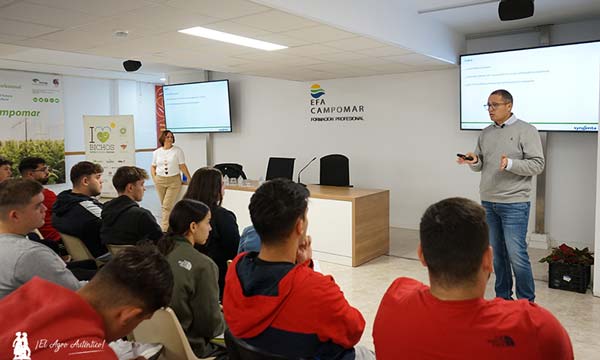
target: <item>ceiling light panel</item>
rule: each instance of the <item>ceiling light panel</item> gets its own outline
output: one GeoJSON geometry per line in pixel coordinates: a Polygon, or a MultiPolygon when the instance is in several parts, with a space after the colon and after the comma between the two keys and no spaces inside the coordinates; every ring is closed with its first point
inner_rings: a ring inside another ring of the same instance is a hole
{"type": "Polygon", "coordinates": [[[288,47],[276,44],[254,39],[232,34],[201,27],[193,27],[187,29],[179,30],[180,33],[201,37],[224,42],[269,51],[280,50],[288,47]]]}

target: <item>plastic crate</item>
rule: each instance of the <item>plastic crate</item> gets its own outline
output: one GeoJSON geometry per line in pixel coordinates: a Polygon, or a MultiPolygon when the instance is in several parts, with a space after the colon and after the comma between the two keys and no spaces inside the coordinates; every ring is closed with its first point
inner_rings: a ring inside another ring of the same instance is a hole
{"type": "Polygon", "coordinates": [[[573,264],[557,263],[549,263],[549,279],[548,284],[550,288],[559,289],[584,293],[586,292],[590,282],[591,274],[591,267],[588,265],[573,264]]]}

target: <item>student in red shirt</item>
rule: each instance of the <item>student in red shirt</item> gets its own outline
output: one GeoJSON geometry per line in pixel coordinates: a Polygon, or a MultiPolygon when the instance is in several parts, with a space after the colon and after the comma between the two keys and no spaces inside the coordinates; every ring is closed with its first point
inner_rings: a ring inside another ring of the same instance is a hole
{"type": "MultiPolygon", "coordinates": [[[[39,157],[25,157],[19,164],[19,172],[23,178],[34,180],[45,186],[48,183],[50,171],[51,170],[44,159],[39,157]]],[[[62,242],[59,232],[52,226],[51,217],[52,219],[52,208],[57,197],[53,191],[45,187],[43,191],[44,199],[44,204],[47,209],[44,221],[44,225],[38,229],[45,240],[50,240],[58,242],[62,242]]]]}
{"type": "Polygon", "coordinates": [[[428,270],[431,287],[409,278],[397,278],[384,295],[374,322],[373,336],[377,359],[574,359],[573,350],[568,334],[556,318],[540,306],[526,300],[510,301],[499,298],[484,300],[486,285],[493,269],[493,254],[489,242],[488,227],[484,208],[471,200],[460,198],[452,198],[438,202],[427,209],[420,222],[420,244],[417,251],[421,262],[428,270]]]}
{"type": "Polygon", "coordinates": [[[307,215],[309,192],[304,186],[282,179],[275,179],[262,184],[252,196],[249,207],[250,215],[254,226],[261,239],[260,252],[242,253],[234,259],[227,273],[223,303],[225,319],[233,336],[243,339],[248,343],[263,350],[288,358],[345,359],[373,359],[373,353],[364,348],[356,345],[360,339],[366,323],[361,313],[347,302],[342,292],[331,276],[326,276],[313,271],[311,239],[306,233],[308,225],[307,215]]]}
{"type": "Polygon", "coordinates": [[[151,317],[156,310],[169,304],[172,295],[173,277],[168,261],[153,247],[145,246],[137,246],[123,250],[117,255],[98,272],[87,285],[75,292],[37,277],[34,278],[0,301],[0,314],[2,314],[2,330],[0,334],[0,353],[3,358],[11,358],[8,354],[14,354],[16,358],[30,358],[34,360],[55,359],[88,360],[117,360],[116,355],[107,344],[127,335],[142,321],[151,317]]]}

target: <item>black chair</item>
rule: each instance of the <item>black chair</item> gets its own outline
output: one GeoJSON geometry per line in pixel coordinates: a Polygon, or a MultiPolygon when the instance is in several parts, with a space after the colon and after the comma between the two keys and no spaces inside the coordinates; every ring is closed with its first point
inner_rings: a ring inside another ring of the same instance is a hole
{"type": "Polygon", "coordinates": [[[243,170],[243,166],[239,164],[233,163],[223,163],[221,164],[215,164],[214,167],[215,168],[221,171],[222,174],[227,176],[230,178],[238,178],[240,175],[244,180],[247,179],[246,175],[243,170]]]}
{"type": "Polygon", "coordinates": [[[345,155],[337,154],[332,154],[322,157],[320,160],[320,185],[341,186],[350,186],[349,175],[349,159],[345,155]]]}
{"type": "Polygon", "coordinates": [[[295,158],[287,158],[271,157],[269,159],[266,176],[266,180],[271,180],[277,178],[284,178],[292,180],[295,158]]]}
{"type": "Polygon", "coordinates": [[[288,358],[267,352],[249,344],[241,339],[234,337],[228,329],[227,329],[224,334],[225,341],[230,360],[283,360],[288,358]]]}

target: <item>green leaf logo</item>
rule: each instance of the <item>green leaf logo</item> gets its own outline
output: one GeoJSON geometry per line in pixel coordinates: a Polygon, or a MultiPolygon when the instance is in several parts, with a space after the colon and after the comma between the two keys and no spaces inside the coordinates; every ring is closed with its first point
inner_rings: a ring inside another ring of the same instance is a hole
{"type": "Polygon", "coordinates": [[[106,131],[102,132],[97,132],[96,136],[100,142],[104,143],[109,140],[110,134],[110,133],[106,131]]]}

